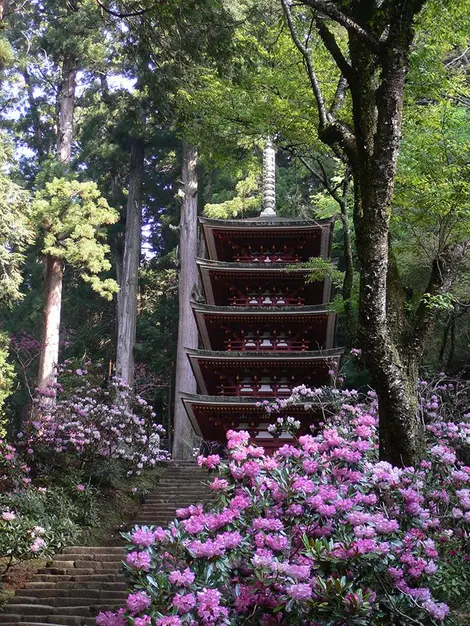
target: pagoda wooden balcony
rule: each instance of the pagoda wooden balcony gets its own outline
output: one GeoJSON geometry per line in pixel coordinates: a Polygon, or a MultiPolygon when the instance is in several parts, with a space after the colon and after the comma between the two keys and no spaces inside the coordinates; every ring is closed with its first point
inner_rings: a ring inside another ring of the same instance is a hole
{"type": "Polygon", "coordinates": [[[239,384],[222,384],[217,387],[217,393],[222,396],[239,397],[270,398],[287,397],[291,396],[293,386],[281,383],[241,383],[239,384]]]}
{"type": "Polygon", "coordinates": [[[298,296],[255,295],[247,296],[239,295],[241,296],[235,296],[230,298],[230,306],[241,306],[245,307],[254,306],[266,307],[279,306],[305,306],[305,298],[298,296]]]}
{"type": "Polygon", "coordinates": [[[229,351],[239,352],[246,351],[264,352],[269,351],[276,351],[299,352],[309,350],[309,342],[306,340],[293,340],[278,338],[264,339],[266,338],[246,338],[244,339],[229,339],[226,343],[226,350],[229,351]]]}
{"type": "Polygon", "coordinates": [[[255,263],[282,263],[291,264],[301,262],[301,258],[300,255],[277,253],[253,253],[251,254],[234,254],[234,261],[238,263],[246,263],[250,264],[255,263]]]}

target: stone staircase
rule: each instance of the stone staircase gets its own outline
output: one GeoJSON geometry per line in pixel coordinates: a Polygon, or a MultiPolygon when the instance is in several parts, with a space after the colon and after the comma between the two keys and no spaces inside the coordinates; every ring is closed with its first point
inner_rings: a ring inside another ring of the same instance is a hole
{"type": "MultiPolygon", "coordinates": [[[[123,546],[105,547],[87,547],[79,546],[66,548],[48,566],[38,570],[31,581],[10,600],[0,612],[0,626],[94,626],[95,616],[101,611],[114,610],[124,605],[127,595],[127,582],[121,570],[121,562],[124,556],[123,546]]],[[[206,483],[209,474],[192,462],[173,461],[169,465],[155,490],[151,492],[138,514],[134,524],[164,526],[174,518],[176,509],[207,500],[211,494],[206,483]]]]}

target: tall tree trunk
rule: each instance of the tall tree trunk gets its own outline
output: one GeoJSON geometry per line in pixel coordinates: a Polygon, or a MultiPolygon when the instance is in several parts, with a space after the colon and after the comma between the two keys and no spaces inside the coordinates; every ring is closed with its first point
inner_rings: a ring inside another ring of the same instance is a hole
{"type": "Polygon", "coordinates": [[[42,389],[52,386],[55,381],[55,369],[58,363],[61,310],[63,267],[61,260],[51,256],[46,256],[45,260],[46,266],[44,297],[43,324],[42,343],[41,348],[38,379],[38,387],[42,389]]]}
{"type": "Polygon", "coordinates": [[[75,101],[76,75],[76,58],[71,54],[67,53],[64,58],[62,66],[62,78],[59,96],[59,118],[57,142],[57,152],[60,163],[67,165],[71,159],[71,154],[73,134],[73,125],[75,101]]]}
{"type": "Polygon", "coordinates": [[[368,367],[373,379],[379,402],[380,456],[396,465],[412,465],[421,458],[423,450],[423,430],[417,409],[418,364],[411,354],[403,355],[403,347],[396,339],[397,334],[390,323],[390,309],[394,306],[387,288],[389,277],[389,228],[397,160],[401,134],[404,82],[409,61],[408,54],[412,34],[411,22],[400,31],[400,25],[392,25],[389,44],[385,50],[381,77],[373,70],[374,56],[363,42],[353,40],[350,48],[355,80],[351,81],[354,105],[354,122],[359,157],[355,165],[355,225],[358,256],[361,266],[358,334],[368,367]]]}
{"type": "Polygon", "coordinates": [[[144,166],[144,140],[140,138],[133,138],[132,142],[127,205],[123,263],[118,302],[118,327],[116,372],[117,376],[123,379],[131,388],[134,384],[134,352],[136,337],[137,303],[138,287],[138,274],[140,262],[141,246],[142,206],[142,186],[144,166]]]}
{"type": "MultiPolygon", "coordinates": [[[[61,310],[63,271],[62,261],[49,255],[45,256],[45,266],[44,320],[38,379],[38,387],[44,387],[52,385],[56,378],[56,368],[59,358],[59,345],[61,310]]],[[[59,123],[57,137],[57,152],[59,161],[65,165],[70,162],[71,154],[75,97],[76,71],[75,59],[68,53],[64,58],[62,69],[62,82],[59,97],[59,123]]]]}
{"type": "Polygon", "coordinates": [[[196,393],[196,382],[185,352],[185,348],[198,348],[198,333],[196,323],[191,309],[189,305],[192,295],[197,289],[198,277],[196,261],[198,246],[197,207],[198,180],[197,175],[197,153],[196,149],[184,144],[183,149],[183,163],[182,180],[184,196],[181,209],[180,230],[179,261],[180,265],[178,294],[179,298],[179,318],[175,385],[173,458],[179,459],[190,459],[195,438],[195,434],[181,400],[181,392],[196,393]]]}

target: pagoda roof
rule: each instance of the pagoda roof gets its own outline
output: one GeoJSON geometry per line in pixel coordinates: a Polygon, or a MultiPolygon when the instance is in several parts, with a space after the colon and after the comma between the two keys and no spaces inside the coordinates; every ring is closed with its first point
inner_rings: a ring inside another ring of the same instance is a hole
{"type": "Polygon", "coordinates": [[[268,262],[270,263],[263,262],[245,263],[221,261],[212,259],[200,258],[200,257],[196,259],[197,264],[201,267],[207,266],[209,268],[219,270],[227,270],[231,272],[243,272],[245,271],[252,272],[257,270],[268,271],[285,274],[295,272],[305,273],[309,274],[312,270],[308,267],[295,267],[295,264],[268,262]]]}
{"type": "Polygon", "coordinates": [[[292,240],[302,236],[305,241],[313,241],[321,234],[321,242],[316,252],[306,256],[314,256],[318,254],[324,258],[329,256],[334,219],[330,218],[313,220],[285,218],[273,216],[233,220],[224,220],[199,217],[207,247],[208,255],[211,259],[227,258],[228,250],[223,242],[234,238],[238,241],[250,241],[267,239],[271,241],[275,238],[292,240]]]}
{"type": "Polygon", "coordinates": [[[226,316],[239,315],[248,315],[252,314],[261,317],[265,314],[270,317],[274,315],[284,316],[285,315],[291,316],[297,314],[302,315],[312,315],[322,313],[329,313],[328,305],[324,304],[304,306],[265,306],[261,307],[257,306],[248,307],[234,306],[220,306],[191,301],[191,305],[193,309],[208,313],[226,316]]]}
{"type": "MultiPolygon", "coordinates": [[[[326,374],[326,368],[337,371],[339,367],[339,362],[343,353],[342,349],[334,349],[318,351],[288,352],[235,352],[186,349],[186,353],[188,357],[199,387],[205,394],[209,393],[208,387],[214,386],[214,377],[217,369],[237,371],[241,372],[252,369],[256,372],[269,365],[270,369],[288,371],[294,369],[298,371],[306,367],[313,373],[321,363],[323,372],[319,373],[323,378],[326,374]]],[[[322,380],[317,386],[322,384],[322,380]]]]}
{"type": "Polygon", "coordinates": [[[274,360],[287,361],[297,361],[324,360],[330,358],[340,358],[345,350],[338,348],[334,348],[326,350],[318,351],[290,352],[266,352],[228,351],[220,351],[192,349],[187,348],[186,352],[190,359],[195,358],[209,358],[215,361],[232,361],[236,360],[247,361],[259,361],[263,360],[268,361],[274,360]]]}
{"type": "MultiPolygon", "coordinates": [[[[180,396],[191,423],[197,435],[207,440],[216,440],[224,442],[227,430],[248,424],[248,427],[272,422],[262,405],[262,400],[253,397],[227,396],[221,396],[181,393],[180,396]]],[[[303,420],[311,421],[316,416],[315,403],[308,402],[307,410],[304,404],[289,406],[288,410],[289,414],[303,420]]]]}
{"type": "Polygon", "coordinates": [[[322,319],[327,325],[325,341],[325,347],[331,348],[333,344],[336,321],[336,313],[328,310],[326,305],[303,306],[253,307],[229,306],[217,306],[191,301],[191,304],[204,348],[211,350],[213,345],[211,322],[217,324],[216,329],[221,330],[220,323],[225,320],[230,324],[256,322],[263,323],[281,323],[285,321],[291,326],[295,324],[302,326],[309,320],[322,319]]]}
{"type": "Polygon", "coordinates": [[[217,219],[200,216],[199,221],[203,226],[232,229],[235,228],[239,229],[272,228],[278,228],[295,227],[305,229],[305,227],[312,227],[317,228],[334,223],[334,218],[325,218],[312,220],[308,219],[299,219],[274,215],[275,216],[260,216],[251,218],[233,219],[217,219]]]}

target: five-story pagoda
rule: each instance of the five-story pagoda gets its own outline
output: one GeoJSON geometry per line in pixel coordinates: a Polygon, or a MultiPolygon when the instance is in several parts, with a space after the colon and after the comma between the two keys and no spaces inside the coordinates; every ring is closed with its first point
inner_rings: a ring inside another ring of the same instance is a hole
{"type": "MultiPolygon", "coordinates": [[[[207,258],[197,260],[205,295],[205,303],[191,302],[200,335],[201,349],[186,351],[198,385],[199,394],[182,394],[182,400],[196,433],[205,440],[224,442],[227,429],[248,429],[257,443],[269,449],[279,444],[266,430],[270,420],[260,401],[289,397],[293,388],[302,384],[312,387],[327,385],[338,369],[342,351],[334,347],[336,315],[327,309],[331,298],[331,281],[327,278],[317,282],[305,282],[310,270],[291,266],[313,257],[330,258],[333,220],[306,221],[277,217],[274,210],[274,152],[269,144],[265,152],[265,186],[264,209],[259,218],[232,220],[199,219],[206,243],[207,258]]],[[[301,408],[297,417],[306,429],[312,421],[312,414],[301,408]]]]}

